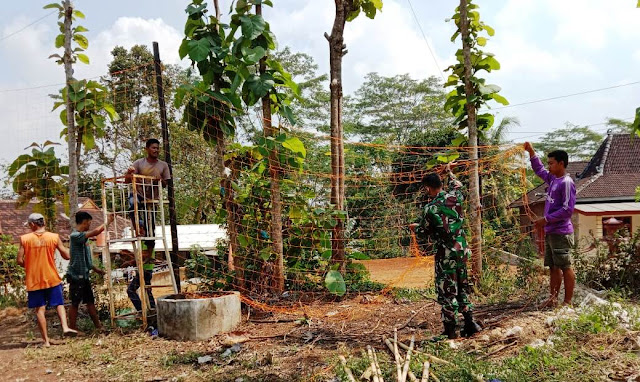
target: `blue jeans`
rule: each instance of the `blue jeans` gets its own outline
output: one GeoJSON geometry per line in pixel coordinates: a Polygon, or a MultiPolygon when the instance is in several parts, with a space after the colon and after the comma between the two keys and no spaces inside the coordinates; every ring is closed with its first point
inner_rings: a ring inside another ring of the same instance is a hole
{"type": "MultiPolygon", "coordinates": [[[[129,285],[127,289],[127,293],[130,299],[137,311],[142,311],[142,304],[139,296],[137,291],[140,287],[139,273],[136,273],[136,275],[133,279],[129,285]]],[[[144,276],[145,286],[150,286],[152,277],[153,271],[149,270],[144,270],[144,276]]],[[[145,290],[148,296],[150,307],[151,309],[155,309],[155,301],[152,292],[151,288],[145,290]]]]}

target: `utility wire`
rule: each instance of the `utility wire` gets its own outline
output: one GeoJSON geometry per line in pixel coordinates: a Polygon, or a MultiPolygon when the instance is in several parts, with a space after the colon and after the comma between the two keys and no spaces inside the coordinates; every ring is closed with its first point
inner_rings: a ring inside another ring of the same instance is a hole
{"type": "Polygon", "coordinates": [[[496,110],[509,108],[519,106],[532,104],[544,102],[554,100],[566,98],[592,93],[608,90],[629,86],[640,84],[640,81],[636,81],[634,82],[618,85],[590,90],[564,95],[547,98],[535,100],[528,101],[516,104],[514,104],[498,107],[494,107],[490,110],[496,110]]]}
{"type": "Polygon", "coordinates": [[[443,72],[440,67],[434,53],[428,40],[425,34],[410,0],[407,0],[408,3],[411,11],[418,27],[426,44],[438,71],[444,83],[445,82],[446,82],[443,72]]]}
{"type": "Polygon", "coordinates": [[[0,42],[1,42],[23,31],[29,27],[39,22],[53,14],[58,12],[57,10],[49,13],[36,20],[20,29],[12,33],[7,35],[0,38],[0,42]]]}
{"type": "Polygon", "coordinates": [[[42,85],[38,86],[21,88],[7,89],[0,89],[0,93],[12,92],[16,92],[23,91],[39,89],[65,85],[65,83],[58,83],[56,84],[42,85]]]}

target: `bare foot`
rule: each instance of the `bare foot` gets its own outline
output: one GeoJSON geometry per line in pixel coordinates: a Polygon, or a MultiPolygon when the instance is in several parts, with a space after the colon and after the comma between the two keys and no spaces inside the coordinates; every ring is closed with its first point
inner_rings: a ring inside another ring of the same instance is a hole
{"type": "Polygon", "coordinates": [[[68,329],[67,331],[63,331],[63,336],[66,337],[74,337],[78,336],[78,332],[77,331],[72,329],[68,329]]]}
{"type": "Polygon", "coordinates": [[[557,305],[557,300],[553,298],[549,298],[540,304],[538,308],[540,309],[549,308],[555,308],[557,305]]]}
{"type": "Polygon", "coordinates": [[[571,302],[572,301],[564,301],[562,305],[563,306],[571,307],[573,306],[571,302]]]}

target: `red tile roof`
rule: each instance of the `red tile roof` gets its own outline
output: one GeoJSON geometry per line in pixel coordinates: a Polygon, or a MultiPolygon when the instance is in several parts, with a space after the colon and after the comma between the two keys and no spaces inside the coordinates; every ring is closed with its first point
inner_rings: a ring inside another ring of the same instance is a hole
{"type": "MultiPolygon", "coordinates": [[[[544,182],[527,193],[529,204],[533,204],[544,201],[544,196],[546,193],[547,186],[544,182]]],[[[570,162],[567,168],[567,171],[575,182],[577,187],[580,181],[576,181],[576,177],[583,171],[589,162],[587,161],[578,161],[574,162],[570,162]]],[[[512,208],[519,207],[523,205],[523,199],[521,198],[514,202],[509,206],[512,208]]]]}
{"type": "MultiPolygon", "coordinates": [[[[24,225],[28,217],[33,211],[36,201],[32,201],[21,208],[17,208],[15,200],[0,200],[0,220],[1,224],[0,233],[12,236],[14,241],[18,242],[20,236],[30,232],[29,228],[24,225]]],[[[79,198],[80,210],[90,213],[93,218],[93,222],[92,226],[96,227],[104,222],[102,210],[90,199],[85,197],[79,198]]],[[[69,220],[62,216],[64,209],[61,203],[57,203],[57,215],[56,230],[61,236],[63,240],[67,240],[70,232],[69,220]]],[[[119,229],[129,224],[127,219],[118,217],[118,222],[119,229]]]]}

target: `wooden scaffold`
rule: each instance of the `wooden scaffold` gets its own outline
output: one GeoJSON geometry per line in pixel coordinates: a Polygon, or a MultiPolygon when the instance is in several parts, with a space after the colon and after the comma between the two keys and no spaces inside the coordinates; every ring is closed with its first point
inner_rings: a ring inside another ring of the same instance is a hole
{"type": "Polygon", "coordinates": [[[106,240],[103,249],[102,258],[106,271],[110,315],[113,328],[116,319],[134,319],[141,316],[143,327],[147,327],[149,300],[146,292],[153,286],[145,284],[144,275],[144,263],[142,251],[142,242],[157,241],[162,241],[164,254],[171,279],[171,285],[154,285],[153,287],[172,287],[174,292],[178,294],[178,287],[174,272],[166,236],[164,199],[161,181],[152,177],[135,174],[134,175],[102,179],[102,196],[103,214],[106,222],[108,215],[115,215],[113,230],[106,230],[106,240]],[[130,243],[133,250],[140,286],[139,291],[142,308],[141,312],[137,312],[117,315],[115,309],[115,300],[116,296],[113,290],[113,281],[111,251],[111,246],[117,246],[117,243],[130,243]]]}

